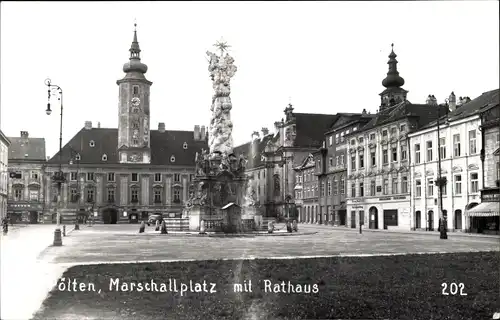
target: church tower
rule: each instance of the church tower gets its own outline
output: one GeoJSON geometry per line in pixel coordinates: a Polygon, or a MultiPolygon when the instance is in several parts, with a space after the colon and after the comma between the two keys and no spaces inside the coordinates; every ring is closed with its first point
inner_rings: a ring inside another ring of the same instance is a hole
{"type": "Polygon", "coordinates": [[[392,49],[389,58],[388,64],[389,66],[389,70],[386,77],[382,82],[382,84],[386,89],[380,94],[381,98],[381,102],[380,111],[388,108],[406,100],[407,94],[409,92],[402,88],[400,88],[404,85],[405,81],[399,74],[397,69],[397,65],[398,61],[396,59],[397,55],[393,52],[393,44],[391,44],[392,49]]]}
{"type": "Polygon", "coordinates": [[[150,141],[150,106],[149,102],[150,94],[150,86],[153,84],[144,77],[148,69],[147,65],[141,62],[140,53],[141,52],[137,38],[136,24],[134,24],[134,35],[130,50],[130,55],[129,62],[124,64],[123,69],[125,76],[116,82],[119,87],[119,112],[118,135],[118,150],[120,163],[137,163],[146,164],[150,163],[151,156],[150,141]]]}

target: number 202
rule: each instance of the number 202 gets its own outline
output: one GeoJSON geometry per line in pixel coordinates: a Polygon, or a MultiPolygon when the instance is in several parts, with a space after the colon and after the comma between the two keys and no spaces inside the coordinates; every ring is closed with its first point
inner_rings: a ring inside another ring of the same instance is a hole
{"type": "Polygon", "coordinates": [[[464,292],[465,285],[463,283],[459,283],[459,284],[453,282],[449,285],[449,289],[447,292],[448,286],[448,284],[446,283],[442,283],[442,295],[454,295],[467,296],[467,293],[464,292]]]}

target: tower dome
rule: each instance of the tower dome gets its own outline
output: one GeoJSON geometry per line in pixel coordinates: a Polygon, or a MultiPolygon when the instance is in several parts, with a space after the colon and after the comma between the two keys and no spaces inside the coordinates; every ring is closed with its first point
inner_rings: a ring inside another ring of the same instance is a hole
{"type": "Polygon", "coordinates": [[[399,74],[397,70],[397,65],[398,61],[396,59],[397,55],[394,53],[393,48],[393,44],[391,44],[392,49],[390,55],[388,56],[389,58],[388,64],[389,66],[389,70],[386,77],[382,82],[382,85],[387,88],[398,88],[404,85],[405,81],[404,80],[399,74]]]}
{"type": "Polygon", "coordinates": [[[148,68],[146,64],[142,63],[140,57],[140,52],[141,52],[137,38],[137,31],[136,29],[137,25],[135,22],[134,27],[134,34],[133,41],[129,50],[130,54],[129,62],[125,63],[122,70],[126,73],[134,72],[138,72],[143,74],[147,72],[148,68]]]}

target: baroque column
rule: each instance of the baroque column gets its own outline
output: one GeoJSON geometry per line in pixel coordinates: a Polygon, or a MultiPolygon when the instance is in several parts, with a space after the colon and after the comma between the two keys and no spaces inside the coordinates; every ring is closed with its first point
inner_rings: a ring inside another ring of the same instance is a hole
{"type": "Polygon", "coordinates": [[[210,58],[208,70],[213,83],[214,95],[213,93],[211,110],[212,114],[209,129],[209,146],[210,154],[217,153],[223,155],[229,155],[233,153],[233,144],[232,131],[233,125],[230,116],[230,112],[232,105],[230,95],[230,80],[234,75],[238,68],[234,65],[234,59],[225,51],[230,47],[225,41],[218,41],[215,46],[220,50],[220,55],[207,51],[207,54],[210,58]]]}

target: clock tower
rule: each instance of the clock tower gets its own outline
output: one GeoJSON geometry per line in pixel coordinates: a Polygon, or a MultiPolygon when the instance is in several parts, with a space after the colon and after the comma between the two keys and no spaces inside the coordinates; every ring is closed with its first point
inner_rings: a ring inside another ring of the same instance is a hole
{"type": "Polygon", "coordinates": [[[142,63],[140,57],[141,52],[137,38],[136,23],[135,26],[133,41],[130,50],[130,55],[129,62],[124,64],[123,69],[125,76],[116,82],[119,87],[119,102],[118,145],[119,163],[135,163],[146,164],[150,163],[151,158],[150,139],[150,106],[149,102],[151,82],[144,78],[148,68],[146,64],[142,63]]]}

